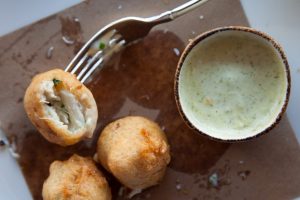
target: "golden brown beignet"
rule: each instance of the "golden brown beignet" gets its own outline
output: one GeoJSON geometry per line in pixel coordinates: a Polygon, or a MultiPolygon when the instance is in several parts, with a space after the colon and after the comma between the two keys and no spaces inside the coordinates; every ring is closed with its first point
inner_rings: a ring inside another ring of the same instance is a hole
{"type": "Polygon", "coordinates": [[[82,83],[78,81],[74,75],[59,69],[55,69],[36,75],[33,79],[26,91],[24,101],[24,106],[28,116],[32,122],[39,131],[48,141],[64,146],[75,144],[84,138],[88,138],[92,137],[94,129],[95,129],[98,116],[97,106],[93,96],[89,89],[85,87],[82,83]]]}
{"type": "Polygon", "coordinates": [[[111,200],[111,192],[108,184],[105,178],[102,173],[98,170],[92,160],[88,158],[81,157],[77,155],[73,155],[69,160],[65,161],[55,161],[51,164],[50,169],[50,174],[46,181],[44,182],[42,194],[44,200],[111,200]]]}
{"type": "Polygon", "coordinates": [[[156,123],[145,118],[136,116],[130,116],[115,121],[106,126],[99,137],[97,151],[99,159],[102,165],[109,171],[122,183],[129,188],[134,189],[143,189],[157,184],[163,178],[167,166],[170,161],[169,146],[165,134],[156,123]]]}

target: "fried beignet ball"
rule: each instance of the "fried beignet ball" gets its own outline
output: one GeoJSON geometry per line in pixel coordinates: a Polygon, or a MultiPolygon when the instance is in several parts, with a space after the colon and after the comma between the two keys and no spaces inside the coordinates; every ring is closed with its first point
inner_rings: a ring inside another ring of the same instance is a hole
{"type": "Polygon", "coordinates": [[[163,177],[170,159],[169,147],[166,136],[159,126],[154,122],[143,117],[135,116],[130,116],[115,121],[106,126],[100,135],[97,146],[97,151],[99,160],[104,167],[110,172],[123,184],[127,187],[133,189],[143,189],[158,184],[163,177]]]}
{"type": "Polygon", "coordinates": [[[64,146],[75,144],[84,138],[91,138],[95,129],[98,116],[97,106],[93,96],[89,89],[84,86],[81,82],[77,80],[75,76],[69,73],[59,69],[55,69],[36,75],[33,79],[26,91],[24,101],[24,106],[28,116],[31,121],[39,131],[48,141],[64,146]]]}
{"type": "Polygon", "coordinates": [[[50,169],[50,175],[44,183],[42,192],[43,200],[111,200],[111,192],[108,184],[105,178],[102,173],[98,170],[91,158],[85,158],[77,155],[73,155],[72,157],[65,161],[55,161],[51,164],[50,169]]]}

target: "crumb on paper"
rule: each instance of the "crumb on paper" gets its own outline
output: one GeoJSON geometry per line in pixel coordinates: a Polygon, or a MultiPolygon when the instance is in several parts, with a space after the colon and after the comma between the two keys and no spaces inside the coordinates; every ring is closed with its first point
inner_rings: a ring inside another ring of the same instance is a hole
{"type": "Polygon", "coordinates": [[[241,160],[240,159],[239,164],[244,164],[244,162],[245,161],[241,160]]]}
{"type": "Polygon", "coordinates": [[[194,31],[191,32],[193,36],[194,35],[197,33],[194,31]]]}
{"type": "Polygon", "coordinates": [[[213,173],[209,178],[209,180],[208,180],[211,186],[216,187],[218,187],[219,183],[219,178],[217,173],[213,173]]]}
{"type": "Polygon", "coordinates": [[[180,54],[180,52],[178,48],[173,48],[173,50],[176,56],[179,56],[180,54]]]}
{"type": "Polygon", "coordinates": [[[70,38],[66,36],[62,36],[62,39],[65,44],[70,45],[72,45],[76,42],[70,39],[70,38]]]}
{"type": "Polygon", "coordinates": [[[47,51],[46,56],[47,59],[51,59],[53,54],[54,47],[52,46],[50,46],[47,51]]]}
{"type": "Polygon", "coordinates": [[[164,34],[168,33],[169,30],[168,29],[164,29],[163,32],[164,34]]]}
{"type": "Polygon", "coordinates": [[[77,22],[79,22],[79,18],[75,17],[74,16],[74,21],[77,22]]]}
{"type": "Polygon", "coordinates": [[[248,176],[249,176],[251,172],[248,170],[244,170],[246,171],[242,171],[238,172],[238,176],[241,177],[242,180],[246,180],[248,176]]]}
{"type": "Polygon", "coordinates": [[[142,192],[142,189],[133,189],[128,195],[129,200],[130,199],[136,195],[142,192]]]}
{"type": "Polygon", "coordinates": [[[182,189],[182,185],[179,180],[180,179],[176,179],[176,186],[175,187],[177,191],[178,189],[178,191],[182,189]]]}
{"type": "Polygon", "coordinates": [[[124,7],[122,5],[118,5],[118,10],[120,10],[124,7]]]}
{"type": "Polygon", "coordinates": [[[139,98],[142,99],[146,99],[148,102],[150,99],[149,95],[145,95],[147,94],[143,95],[139,98]]]}
{"type": "Polygon", "coordinates": [[[17,152],[17,148],[15,139],[13,136],[11,140],[9,143],[9,151],[12,156],[13,157],[17,159],[21,158],[20,157],[20,156],[17,152]]]}
{"type": "Polygon", "coordinates": [[[176,190],[181,190],[182,189],[182,185],[179,183],[177,183],[176,186],[176,190]]]}
{"type": "Polygon", "coordinates": [[[204,17],[205,16],[201,15],[199,17],[200,20],[204,19],[204,17]]]}
{"type": "Polygon", "coordinates": [[[21,158],[20,157],[20,153],[19,155],[14,149],[10,147],[9,150],[9,151],[12,156],[13,157],[17,159],[21,158]]]}
{"type": "Polygon", "coordinates": [[[119,188],[118,195],[118,196],[122,197],[125,193],[125,188],[126,187],[122,186],[119,188]]]}

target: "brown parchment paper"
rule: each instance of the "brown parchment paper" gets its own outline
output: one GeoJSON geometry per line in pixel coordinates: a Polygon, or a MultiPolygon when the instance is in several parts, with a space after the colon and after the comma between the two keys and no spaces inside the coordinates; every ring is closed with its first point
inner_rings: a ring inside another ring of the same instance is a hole
{"type": "MultiPolygon", "coordinates": [[[[149,0],[145,1],[135,0],[122,1],[118,0],[105,1],[101,0],[90,0],[6,36],[0,38],[0,116],[1,128],[5,131],[9,138],[17,143],[17,150],[21,157],[19,161],[34,199],[41,199],[41,190],[43,181],[48,175],[49,164],[54,160],[64,160],[74,153],[86,156],[92,156],[95,152],[95,143],[103,127],[108,123],[117,118],[128,115],[143,115],[156,121],[166,131],[171,147],[172,159],[165,178],[160,185],[149,189],[134,197],[134,199],[162,199],[167,200],[190,199],[292,199],[300,196],[300,153],[297,141],[286,117],[281,122],[273,131],[257,139],[237,144],[229,144],[212,141],[199,135],[187,128],[178,114],[173,95],[173,81],[175,70],[179,58],[174,47],[181,52],[188,40],[197,34],[219,26],[232,25],[249,25],[238,0],[212,0],[200,8],[173,22],[158,26],[144,39],[128,47],[123,51],[114,56],[101,72],[95,74],[92,82],[86,85],[93,91],[99,110],[99,119],[97,129],[93,139],[84,141],[74,146],[64,148],[50,143],[40,136],[27,118],[23,108],[23,98],[24,92],[31,79],[35,74],[55,67],[64,68],[84,42],[92,36],[97,30],[113,20],[126,16],[150,16],[172,8],[184,2],[183,0],[149,0]],[[68,45],[63,42],[62,36],[67,36],[76,43],[68,45]],[[211,178],[217,175],[217,185],[212,184],[211,178]],[[50,47],[55,47],[51,55],[46,53],[50,47]]],[[[116,180],[107,173],[105,173],[112,188],[114,199],[125,199],[126,194],[118,195],[120,186],[116,180]]]]}

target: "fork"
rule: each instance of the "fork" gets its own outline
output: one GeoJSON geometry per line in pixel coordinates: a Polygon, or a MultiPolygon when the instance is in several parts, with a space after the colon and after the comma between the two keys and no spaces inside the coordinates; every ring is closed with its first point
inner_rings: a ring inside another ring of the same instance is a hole
{"type": "Polygon", "coordinates": [[[154,26],[160,24],[164,23],[169,22],[177,18],[208,1],[209,0],[192,0],[179,6],[172,10],[164,12],[159,15],[154,16],[146,18],[134,17],[126,17],[113,22],[107,25],[101,29],[87,42],[85,44],[71,61],[67,67],[66,67],[65,71],[76,75],[78,80],[84,84],[93,73],[96,69],[101,70],[103,66],[104,61],[109,59],[114,53],[118,51],[127,44],[146,36],[154,26]]]}

